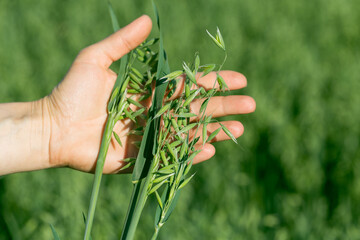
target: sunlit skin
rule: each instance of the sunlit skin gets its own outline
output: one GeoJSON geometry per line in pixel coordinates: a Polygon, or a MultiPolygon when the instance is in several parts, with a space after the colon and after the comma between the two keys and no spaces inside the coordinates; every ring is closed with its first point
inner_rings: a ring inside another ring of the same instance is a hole
{"type": "MultiPolygon", "coordinates": [[[[144,15],[105,39],[82,50],[73,63],[69,71],[59,85],[54,89],[50,95],[34,102],[0,104],[0,166],[0,174],[34,170],[55,167],[70,167],[77,170],[88,172],[94,172],[103,130],[107,117],[107,104],[117,75],[109,68],[112,63],[119,59],[146,39],[152,29],[152,23],[150,17],[144,15]]],[[[126,134],[131,130],[132,125],[129,120],[116,123],[115,130],[121,138],[124,147],[120,147],[113,138],[104,166],[104,173],[117,173],[124,164],[122,159],[130,157],[136,157],[138,149],[132,143],[135,138],[126,134]]],[[[230,95],[225,97],[213,97],[208,106],[206,114],[218,117],[230,115],[252,113],[255,109],[255,101],[249,96],[230,95]]],[[[241,74],[231,71],[221,71],[220,74],[224,79],[230,90],[240,89],[247,86],[246,78],[241,74]]],[[[212,144],[208,143],[203,146],[198,144],[197,148],[203,150],[194,158],[196,163],[210,159],[215,153],[215,149],[212,144]]],[[[244,130],[243,125],[237,121],[226,121],[222,123],[237,137],[241,136],[244,130]]],[[[213,87],[216,74],[211,73],[204,77],[198,76],[197,81],[199,86],[209,89],[213,87]]],[[[192,112],[198,113],[202,100],[193,101],[190,107],[192,112]]],[[[222,130],[213,140],[213,142],[226,140],[230,138],[222,130]]],[[[207,126],[209,134],[219,127],[219,123],[212,123],[207,126]]],[[[183,83],[181,81],[173,98],[177,97],[181,91],[183,83]]],[[[146,102],[148,108],[150,101],[146,102]]]]}

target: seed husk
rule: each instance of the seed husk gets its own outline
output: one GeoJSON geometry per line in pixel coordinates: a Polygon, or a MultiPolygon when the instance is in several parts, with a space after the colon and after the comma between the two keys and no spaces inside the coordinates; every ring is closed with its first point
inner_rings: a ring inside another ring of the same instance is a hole
{"type": "Polygon", "coordinates": [[[220,131],[222,128],[221,127],[217,129],[212,133],[211,133],[207,139],[206,143],[207,142],[208,142],[212,140],[220,131]]]}
{"type": "Polygon", "coordinates": [[[175,154],[175,149],[172,148],[169,144],[170,143],[166,143],[166,146],[170,154],[176,162],[178,162],[178,158],[176,152],[175,154]]]}
{"type": "Polygon", "coordinates": [[[120,138],[116,132],[114,131],[113,130],[113,134],[116,140],[121,147],[122,147],[122,143],[120,138]]]}
{"type": "Polygon", "coordinates": [[[222,123],[218,123],[221,125],[223,131],[237,144],[237,141],[233,134],[229,131],[229,129],[225,127],[222,123]]]}
{"type": "Polygon", "coordinates": [[[193,178],[196,173],[195,173],[188,178],[184,180],[183,181],[180,185],[179,188],[180,189],[187,185],[192,178],[193,178]]]}
{"type": "Polygon", "coordinates": [[[214,64],[208,64],[200,66],[199,70],[203,72],[202,75],[203,78],[205,76],[215,69],[216,65],[214,64]]]}
{"type": "Polygon", "coordinates": [[[171,105],[171,103],[167,103],[169,104],[164,105],[158,112],[155,116],[154,118],[158,118],[159,117],[169,109],[171,105]]]}
{"type": "Polygon", "coordinates": [[[143,108],[142,108],[138,110],[132,114],[132,117],[135,118],[141,115],[146,109],[144,106],[143,108]]]}
{"type": "Polygon", "coordinates": [[[201,90],[201,88],[198,89],[187,98],[183,105],[185,107],[191,103],[192,101],[197,95],[201,90]]]}
{"type": "Polygon", "coordinates": [[[156,185],[149,191],[148,195],[152,194],[154,192],[160,188],[167,180],[166,179],[156,185]]]}
{"type": "Polygon", "coordinates": [[[161,151],[160,154],[162,160],[165,166],[169,166],[168,158],[165,156],[165,152],[163,151],[161,151]]]}
{"type": "Polygon", "coordinates": [[[140,70],[135,69],[137,68],[131,67],[131,70],[138,78],[143,79],[143,75],[138,71],[140,70]]]}
{"type": "Polygon", "coordinates": [[[129,98],[126,100],[130,103],[128,104],[132,104],[140,108],[144,108],[144,106],[140,104],[140,103],[136,101],[131,98],[129,98]]]}
{"type": "Polygon", "coordinates": [[[196,85],[197,85],[196,79],[194,74],[190,69],[186,63],[184,61],[183,66],[183,68],[190,81],[196,85]]]}
{"type": "Polygon", "coordinates": [[[167,179],[171,176],[172,176],[176,173],[173,172],[167,175],[158,177],[153,180],[153,183],[157,183],[167,179]]]}

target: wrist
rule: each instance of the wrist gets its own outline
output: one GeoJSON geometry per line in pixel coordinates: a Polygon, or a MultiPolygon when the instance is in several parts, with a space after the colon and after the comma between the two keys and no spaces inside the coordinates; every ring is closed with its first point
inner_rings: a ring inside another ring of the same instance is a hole
{"type": "Polygon", "coordinates": [[[52,167],[49,160],[50,121],[49,120],[45,101],[42,99],[34,102],[14,103],[0,104],[0,144],[1,148],[0,157],[0,175],[18,172],[36,170],[52,167]]]}

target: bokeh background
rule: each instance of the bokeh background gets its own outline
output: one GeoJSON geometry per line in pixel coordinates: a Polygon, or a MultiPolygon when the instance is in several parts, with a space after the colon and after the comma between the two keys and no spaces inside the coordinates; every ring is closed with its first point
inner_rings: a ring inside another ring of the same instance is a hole
{"type": "MultiPolygon", "coordinates": [[[[157,0],[161,16],[166,46],[172,69],[181,68],[182,61],[192,61],[195,52],[199,52],[203,62],[219,62],[223,56],[206,35],[205,28],[214,32],[217,25],[221,29],[230,54],[225,68],[242,72],[248,79],[248,88],[236,92],[253,96],[257,102],[257,112],[246,116],[228,117],[241,120],[245,126],[245,132],[237,145],[231,142],[217,143],[217,155],[209,161],[194,167],[197,174],[194,180],[184,189],[178,206],[160,234],[160,239],[180,240],[187,239],[360,239],[360,73],[360,5],[357,0],[319,0],[305,1],[277,0],[185,0],[179,1],[157,0]]],[[[40,0],[36,1],[0,0],[0,102],[31,101],[45,96],[61,81],[79,50],[107,36],[112,32],[106,1],[96,0],[40,0]]],[[[34,172],[14,174],[0,178],[0,239],[52,239],[49,224],[53,224],[63,239],[81,239],[84,229],[82,213],[87,211],[91,191],[92,175],[68,169],[53,169],[34,172]]],[[[92,239],[118,239],[130,199],[131,187],[129,175],[104,176],[92,239]]],[[[153,17],[151,1],[129,0],[112,0],[122,26],[144,13],[153,17]]],[[[149,239],[152,233],[155,202],[151,200],[144,211],[136,239],[149,239]]]]}

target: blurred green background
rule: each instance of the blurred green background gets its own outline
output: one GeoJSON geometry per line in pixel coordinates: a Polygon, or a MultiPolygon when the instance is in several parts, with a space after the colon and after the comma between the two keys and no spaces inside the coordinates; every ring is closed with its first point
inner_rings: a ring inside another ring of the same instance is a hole
{"type": "MultiPolygon", "coordinates": [[[[184,190],[176,210],[160,234],[161,239],[360,239],[360,78],[360,5],[357,0],[322,0],[302,1],[280,0],[186,0],[178,1],[158,0],[157,4],[160,11],[167,49],[172,69],[181,68],[182,60],[191,61],[198,50],[203,62],[219,62],[222,56],[206,35],[205,28],[214,33],[217,25],[221,29],[230,54],[225,68],[242,72],[248,79],[248,88],[236,92],[253,96],[257,102],[257,112],[246,116],[228,117],[241,120],[245,126],[245,133],[239,140],[239,146],[229,142],[216,144],[217,154],[211,161],[193,167],[197,173],[194,181],[184,190]]],[[[61,81],[79,50],[107,36],[112,32],[106,1],[94,0],[61,1],[47,0],[0,0],[0,102],[31,101],[47,95],[61,81]]],[[[52,169],[34,172],[14,174],[0,178],[0,239],[52,239],[49,223],[54,224],[62,239],[81,239],[84,228],[82,213],[87,211],[91,191],[92,175],[68,169],[52,169]]],[[[131,191],[130,176],[104,176],[92,239],[118,239],[127,209],[131,191]]],[[[144,13],[152,15],[151,1],[129,0],[112,0],[122,26],[144,13]]],[[[136,239],[149,239],[153,230],[154,203],[152,199],[144,211],[136,239]]]]}

